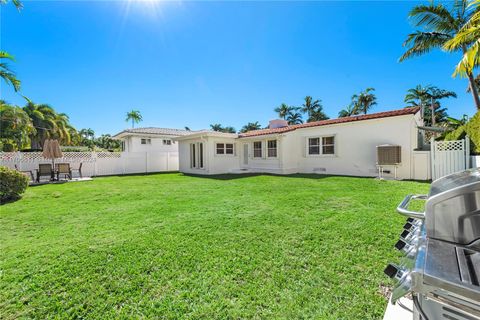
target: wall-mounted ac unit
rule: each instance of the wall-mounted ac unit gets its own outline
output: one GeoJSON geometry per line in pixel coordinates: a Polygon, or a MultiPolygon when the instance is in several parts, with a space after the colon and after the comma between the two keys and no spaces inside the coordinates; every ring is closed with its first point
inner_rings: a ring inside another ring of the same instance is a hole
{"type": "Polygon", "coordinates": [[[377,146],[377,165],[381,166],[388,165],[397,165],[401,163],[401,146],[396,145],[392,145],[384,144],[386,145],[381,145],[377,146]]]}

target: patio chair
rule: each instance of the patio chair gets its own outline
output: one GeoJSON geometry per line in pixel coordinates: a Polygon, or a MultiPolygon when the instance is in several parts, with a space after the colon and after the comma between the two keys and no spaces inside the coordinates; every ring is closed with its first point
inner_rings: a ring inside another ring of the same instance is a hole
{"type": "Polygon", "coordinates": [[[72,177],[72,174],[69,163],[60,163],[56,165],[56,168],[57,180],[59,180],[60,176],[61,175],[63,174],[66,179],[68,177],[71,181],[72,177]]]}
{"type": "Polygon", "coordinates": [[[30,170],[20,170],[16,164],[15,165],[15,170],[29,177],[30,179],[31,177],[32,182],[35,181],[34,175],[32,171],[30,170]]]}
{"type": "Polygon", "coordinates": [[[52,169],[52,165],[50,164],[39,164],[39,169],[35,170],[37,171],[37,183],[40,182],[40,178],[43,176],[45,176],[49,177],[50,180],[53,180],[54,176],[54,173],[52,169]]]}
{"type": "Polygon", "coordinates": [[[79,175],[80,178],[83,178],[82,173],[82,164],[84,163],[80,163],[79,168],[77,169],[71,168],[71,172],[77,171],[79,175]]]}

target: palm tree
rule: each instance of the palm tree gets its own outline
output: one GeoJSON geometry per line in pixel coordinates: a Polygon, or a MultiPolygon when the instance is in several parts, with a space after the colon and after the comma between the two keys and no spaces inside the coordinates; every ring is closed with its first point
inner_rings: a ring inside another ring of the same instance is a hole
{"type": "Polygon", "coordinates": [[[442,89],[429,85],[426,86],[418,85],[416,87],[408,90],[404,100],[408,105],[408,107],[416,106],[420,106],[423,118],[424,117],[425,124],[434,126],[437,123],[444,122],[447,117],[446,108],[441,108],[440,102],[438,100],[451,97],[457,97],[455,92],[442,89]]]}
{"type": "Polygon", "coordinates": [[[0,140],[4,145],[7,143],[15,144],[18,151],[20,149],[29,144],[29,135],[35,132],[32,122],[27,113],[21,108],[17,106],[10,105],[4,101],[0,99],[0,140]]]}
{"type": "Polygon", "coordinates": [[[127,112],[126,118],[126,122],[130,121],[131,119],[132,123],[132,128],[134,128],[134,124],[137,123],[141,122],[143,120],[139,110],[132,110],[129,112],[127,112]]]}
{"type": "Polygon", "coordinates": [[[307,96],[304,98],[304,102],[300,108],[300,111],[303,113],[307,114],[307,118],[310,118],[313,112],[315,112],[318,108],[319,106],[321,109],[321,104],[320,100],[315,100],[315,102],[311,96],[307,96]]]}
{"type": "MultiPolygon", "coordinates": [[[[432,2],[427,5],[417,5],[409,12],[409,17],[413,19],[416,27],[423,28],[409,35],[403,45],[408,48],[405,53],[398,59],[401,61],[428,53],[434,49],[447,47],[451,51],[460,51],[464,56],[468,56],[469,48],[475,51],[473,46],[478,45],[477,39],[473,39],[469,36],[465,36],[461,35],[462,31],[468,29],[468,22],[474,15],[474,10],[468,10],[468,0],[455,0],[450,10],[442,4],[436,4],[432,2]],[[458,34],[460,34],[458,38],[453,40],[458,34]],[[458,41],[460,37],[463,41],[458,41]]],[[[472,70],[465,68],[465,74],[468,79],[475,106],[480,110],[480,99],[472,70]]]]}
{"type": "Polygon", "coordinates": [[[329,119],[329,117],[324,113],[323,108],[322,106],[319,106],[316,110],[312,111],[307,121],[308,122],[320,121],[329,119]]]}
{"type": "Polygon", "coordinates": [[[294,111],[295,112],[291,112],[288,114],[286,119],[289,125],[292,125],[299,124],[303,123],[302,114],[294,111]]]}
{"type": "Polygon", "coordinates": [[[56,132],[57,128],[57,115],[53,108],[46,104],[36,104],[31,101],[28,101],[27,105],[22,109],[27,113],[31,120],[36,130],[35,133],[30,134],[31,147],[34,149],[41,149],[45,140],[48,138],[53,138],[56,132]]]}
{"type": "Polygon", "coordinates": [[[360,92],[359,96],[355,95],[352,97],[352,101],[354,101],[355,109],[355,113],[357,114],[362,113],[367,114],[367,113],[373,106],[377,104],[375,94],[371,93],[376,89],[372,88],[367,88],[366,90],[361,92],[360,92]]]}
{"type": "Polygon", "coordinates": [[[246,125],[241,128],[240,133],[243,133],[254,130],[258,130],[261,129],[261,125],[257,122],[250,122],[246,124],[246,125]]]}
{"type": "Polygon", "coordinates": [[[95,134],[94,130],[90,128],[85,128],[87,129],[81,129],[79,132],[80,136],[85,139],[92,140],[95,138],[95,134]]]}
{"type": "MultiPolygon", "coordinates": [[[[480,61],[480,0],[475,0],[470,3],[468,7],[473,13],[470,18],[462,27],[458,33],[451,39],[444,44],[444,49],[451,51],[460,50],[464,44],[470,44],[470,45],[464,54],[462,60],[458,63],[455,71],[453,75],[455,76],[459,75],[462,77],[467,76],[467,71],[473,73],[474,68],[479,65],[480,61]]],[[[478,84],[476,83],[478,91],[478,84]]]]}
{"type": "Polygon", "coordinates": [[[288,106],[287,104],[283,103],[280,106],[274,109],[275,112],[278,113],[279,117],[285,120],[288,114],[294,110],[296,108],[292,106],[288,106]]]}
{"type": "Polygon", "coordinates": [[[213,131],[217,131],[220,132],[224,129],[223,128],[221,124],[211,124],[210,126],[213,131]]]}
{"type": "Polygon", "coordinates": [[[10,70],[8,64],[3,60],[7,60],[14,61],[14,57],[6,52],[4,51],[0,51],[0,77],[8,84],[12,85],[16,93],[20,90],[21,81],[17,79],[15,74],[14,72],[10,70]]]}
{"type": "Polygon", "coordinates": [[[210,126],[213,131],[228,133],[235,133],[236,131],[234,127],[228,126],[224,127],[220,124],[211,124],[210,126]]]}
{"type": "Polygon", "coordinates": [[[346,107],[346,108],[341,110],[338,115],[339,118],[345,117],[349,117],[355,115],[356,113],[355,106],[352,104],[351,104],[346,107]]]}

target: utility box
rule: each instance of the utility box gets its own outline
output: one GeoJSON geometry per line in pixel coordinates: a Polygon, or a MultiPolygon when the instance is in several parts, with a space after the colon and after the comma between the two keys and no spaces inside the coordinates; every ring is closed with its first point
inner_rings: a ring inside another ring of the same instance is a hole
{"type": "Polygon", "coordinates": [[[377,166],[392,165],[397,165],[401,163],[401,146],[397,145],[392,145],[384,144],[386,145],[381,145],[377,146],[377,166]]]}

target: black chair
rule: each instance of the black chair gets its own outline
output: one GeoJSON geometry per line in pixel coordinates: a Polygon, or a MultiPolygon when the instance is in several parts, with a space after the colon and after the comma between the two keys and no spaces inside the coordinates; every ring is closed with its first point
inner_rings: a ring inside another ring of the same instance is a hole
{"type": "Polygon", "coordinates": [[[43,176],[45,176],[49,178],[49,180],[53,180],[54,178],[54,173],[51,164],[39,164],[39,169],[35,170],[37,171],[37,180],[36,178],[37,183],[40,182],[40,178],[43,176]]]}

